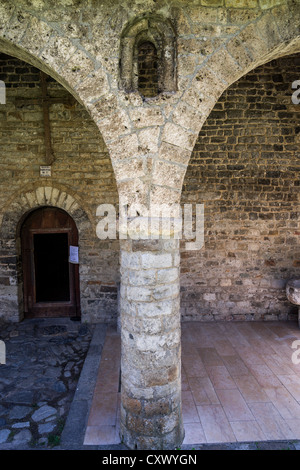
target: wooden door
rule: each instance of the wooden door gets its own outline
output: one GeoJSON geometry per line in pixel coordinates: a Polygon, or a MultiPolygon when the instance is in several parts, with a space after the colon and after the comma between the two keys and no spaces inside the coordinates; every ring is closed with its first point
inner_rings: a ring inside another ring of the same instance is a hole
{"type": "Polygon", "coordinates": [[[78,232],[74,221],[66,212],[57,208],[45,207],[35,211],[28,216],[22,226],[21,233],[23,276],[24,298],[24,312],[26,318],[39,317],[52,317],[69,316],[80,317],[79,283],[79,273],[78,264],[69,263],[69,256],[70,246],[78,246],[78,232]]]}

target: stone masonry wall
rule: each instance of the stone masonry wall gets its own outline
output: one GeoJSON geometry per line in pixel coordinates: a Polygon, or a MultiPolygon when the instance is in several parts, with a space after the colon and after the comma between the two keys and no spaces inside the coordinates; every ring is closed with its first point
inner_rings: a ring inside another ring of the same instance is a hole
{"type": "MultiPolygon", "coordinates": [[[[0,211],[3,218],[2,237],[0,248],[0,289],[2,301],[0,305],[0,316],[12,317],[12,309],[16,309],[15,300],[9,301],[9,291],[21,282],[22,274],[17,268],[16,262],[19,251],[15,244],[16,225],[9,230],[14,232],[6,234],[11,216],[12,204],[29,191],[37,191],[36,199],[36,208],[43,203],[39,199],[40,187],[54,188],[74,198],[81,211],[86,212],[88,225],[79,236],[80,262],[81,308],[83,320],[115,321],[117,312],[117,286],[119,269],[118,264],[119,252],[118,241],[110,240],[100,241],[96,235],[96,209],[99,204],[106,203],[115,204],[118,200],[115,180],[109,156],[101,135],[85,109],[60,85],[52,79],[48,78],[48,92],[51,97],[61,98],[63,103],[51,104],[50,109],[50,121],[52,136],[52,144],[55,160],[52,166],[52,176],[48,178],[40,177],[39,170],[40,165],[45,165],[44,133],[42,107],[38,104],[25,104],[17,100],[39,98],[41,94],[39,70],[19,60],[2,54],[0,58],[0,79],[6,83],[7,103],[0,108],[0,211]]],[[[49,205],[53,205],[54,193],[49,205]]]]}
{"type": "MultiPolygon", "coordinates": [[[[164,202],[179,202],[187,165],[199,131],[222,93],[235,81],[254,68],[272,59],[300,51],[300,12],[298,0],[121,0],[117,2],[98,0],[83,2],[76,0],[18,0],[11,2],[0,0],[0,47],[2,52],[17,56],[43,70],[64,85],[88,109],[106,144],[115,172],[120,199],[147,205],[164,202]],[[137,38],[149,39],[149,26],[155,36],[155,42],[162,57],[165,70],[158,88],[163,91],[156,98],[143,99],[137,91],[133,46],[137,38]]],[[[268,110],[263,119],[255,123],[256,133],[248,135],[252,122],[245,109],[251,104],[245,100],[244,114],[233,117],[229,133],[236,138],[238,164],[246,166],[234,171],[229,166],[236,162],[229,157],[229,149],[221,151],[220,145],[235,145],[231,142],[212,142],[219,156],[207,157],[201,174],[196,164],[196,185],[185,185],[183,201],[188,192],[190,200],[206,202],[209,242],[204,252],[197,253],[183,253],[183,319],[193,318],[193,308],[199,318],[213,318],[218,311],[228,318],[252,312],[275,312],[285,302],[271,294],[284,294],[281,285],[292,269],[292,263],[298,259],[290,242],[299,228],[297,218],[277,219],[280,214],[294,213],[296,186],[285,186],[293,180],[297,149],[291,150],[292,163],[276,145],[289,146],[288,136],[274,143],[273,137],[279,138],[280,110],[268,110]],[[255,143],[262,145],[260,153],[262,167],[258,170],[257,148],[249,168],[246,154],[251,152],[240,139],[245,137],[255,137],[255,143]],[[283,182],[281,202],[289,206],[273,206],[268,194],[276,193],[274,185],[263,183],[260,179],[283,182]],[[274,162],[270,167],[265,153],[276,155],[285,178],[268,175],[267,171],[279,169],[274,162]],[[246,171],[241,188],[230,184],[231,177],[246,171]],[[289,247],[285,259],[279,257],[279,248],[289,247]],[[242,125],[241,134],[234,135],[235,125],[242,125]],[[251,305],[255,300],[265,302],[264,307],[251,305]],[[250,219],[250,212],[259,214],[257,221],[250,219]],[[245,195],[260,193],[256,201],[245,195]],[[205,197],[199,192],[202,177],[205,197]],[[253,203],[249,212],[245,210],[250,199],[253,203]],[[270,187],[270,192],[254,188],[270,187]],[[265,143],[258,142],[260,136],[265,137],[265,143]],[[269,287],[274,280],[280,284],[275,286],[269,287]],[[279,238],[285,239],[282,243],[274,243],[279,238]],[[199,283],[206,283],[205,292],[199,283]],[[184,268],[190,269],[190,274],[184,273],[184,268]],[[260,217],[271,214],[270,219],[260,217]],[[290,192],[291,198],[283,199],[290,192]],[[261,299],[261,292],[268,298],[261,299]]],[[[146,243],[137,257],[127,245],[128,256],[123,259],[120,304],[122,315],[121,335],[122,351],[121,384],[122,396],[121,431],[129,448],[154,449],[178,448],[183,441],[180,368],[179,280],[162,284],[156,257],[148,256],[151,244],[146,243]],[[161,310],[161,324],[155,320],[156,334],[150,329],[139,334],[143,320],[138,303],[151,304],[157,294],[169,297],[170,291],[178,292],[172,302],[172,317],[161,310]],[[126,295],[137,292],[126,283],[145,259],[149,259],[148,269],[143,269],[146,298],[126,302],[126,295]],[[137,412],[139,406],[145,421],[141,422],[137,412]],[[150,364],[159,365],[146,374],[150,364]],[[151,282],[149,291],[145,282],[151,282]],[[135,329],[132,335],[131,321],[135,329]]],[[[84,214],[90,206],[85,195],[96,189],[101,195],[99,180],[94,172],[78,176],[75,186],[66,167],[63,176],[53,173],[53,183],[73,196],[84,214]],[[92,180],[91,173],[96,179],[88,188],[86,183],[92,180]]],[[[216,117],[212,122],[214,138],[226,138],[222,119],[216,117]]],[[[84,141],[89,161],[93,138],[89,135],[84,141]]],[[[296,114],[283,110],[282,114],[289,112],[285,127],[290,127],[296,114]]],[[[84,162],[75,159],[71,169],[79,172],[84,162]]],[[[35,175],[29,177],[28,185],[42,185],[35,175]]],[[[26,170],[26,165],[15,158],[16,170],[26,170]]],[[[159,254],[165,259],[168,244],[162,243],[159,254]]],[[[101,280],[101,271],[97,265],[97,274],[92,280],[101,280]]],[[[34,161],[35,153],[27,156],[26,163],[34,161]]],[[[12,190],[7,184],[7,194],[13,202],[12,190]]],[[[22,177],[19,190],[27,190],[22,177]]],[[[195,153],[187,175],[195,165],[195,153]]],[[[12,236],[5,248],[14,246],[12,236]]],[[[212,137],[205,134],[203,130],[203,142],[212,137]]],[[[39,129],[35,120],[30,130],[39,129]]],[[[99,252],[93,244],[90,253],[99,252]]],[[[19,206],[11,204],[10,213],[19,206]]],[[[173,248],[178,260],[179,248],[173,248]]],[[[227,110],[224,105],[223,114],[225,118],[227,110]]],[[[81,121],[80,130],[86,128],[81,121]]]]}
{"type": "Polygon", "coordinates": [[[300,233],[299,178],[300,106],[292,103],[292,81],[300,79],[300,55],[295,55],[282,58],[260,67],[243,77],[226,90],[215,106],[200,133],[186,174],[182,196],[182,203],[205,203],[205,246],[198,252],[181,250],[181,299],[182,317],[186,320],[265,320],[286,319],[292,317],[296,310],[286,299],[285,286],[287,279],[299,277],[300,255],[299,237],[300,233]]]}

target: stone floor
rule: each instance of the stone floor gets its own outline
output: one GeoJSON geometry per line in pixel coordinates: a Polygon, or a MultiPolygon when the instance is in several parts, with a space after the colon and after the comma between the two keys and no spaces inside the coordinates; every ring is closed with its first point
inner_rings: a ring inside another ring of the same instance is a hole
{"type": "MultiPolygon", "coordinates": [[[[0,324],[0,338],[6,344],[6,365],[0,364],[0,449],[38,449],[127,450],[119,441],[118,432],[120,401],[120,337],[116,331],[106,325],[87,325],[65,319],[29,320],[16,324],[0,324]]],[[[295,322],[243,323],[182,323],[182,382],[183,416],[186,435],[182,448],[199,450],[282,449],[300,450],[300,365],[292,363],[292,354],[298,360],[297,349],[292,347],[295,340],[300,340],[300,330],[295,322]]]]}
{"type": "Polygon", "coordinates": [[[6,345],[6,364],[0,364],[0,449],[26,444],[32,448],[39,447],[52,447],[60,444],[60,436],[73,399],[75,390],[90,343],[94,327],[69,320],[70,319],[51,319],[27,320],[17,324],[0,322],[0,338],[6,345]]]}
{"type": "MultiPolygon", "coordinates": [[[[297,348],[300,354],[300,343],[293,349],[293,342],[300,339],[300,330],[295,322],[206,323],[182,323],[182,384],[183,418],[185,429],[184,445],[190,445],[240,443],[256,443],[284,441],[295,441],[300,439],[300,364],[294,364],[292,358],[293,353],[297,362],[297,348]]],[[[109,329],[106,336],[94,394],[84,441],[84,445],[111,445],[120,443],[118,434],[120,390],[119,385],[120,363],[120,337],[114,330],[109,329]]]]}

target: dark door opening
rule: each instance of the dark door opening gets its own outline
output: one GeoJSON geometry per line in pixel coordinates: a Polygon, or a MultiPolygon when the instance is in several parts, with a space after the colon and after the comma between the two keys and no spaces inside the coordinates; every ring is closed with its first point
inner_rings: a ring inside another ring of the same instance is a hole
{"type": "Polygon", "coordinates": [[[24,222],[21,231],[23,273],[24,311],[26,317],[43,317],[70,316],[79,318],[80,314],[79,287],[79,272],[78,265],[69,262],[69,251],[71,245],[78,246],[78,233],[73,219],[65,212],[59,209],[46,207],[33,212],[24,222]]]}
{"type": "Polygon", "coordinates": [[[34,234],[34,252],[35,272],[36,294],[36,302],[47,302],[70,301],[69,271],[68,256],[68,233],[54,234],[34,234]]]}

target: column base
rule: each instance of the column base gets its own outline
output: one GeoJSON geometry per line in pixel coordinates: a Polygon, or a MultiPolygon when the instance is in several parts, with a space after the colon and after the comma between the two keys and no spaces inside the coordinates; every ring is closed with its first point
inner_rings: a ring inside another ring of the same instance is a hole
{"type": "Polygon", "coordinates": [[[127,447],[132,450],[174,450],[181,447],[184,439],[185,433],[183,425],[176,428],[171,432],[163,436],[156,436],[138,435],[134,432],[130,432],[126,426],[125,427],[121,422],[120,427],[120,434],[121,442],[127,447]]]}

